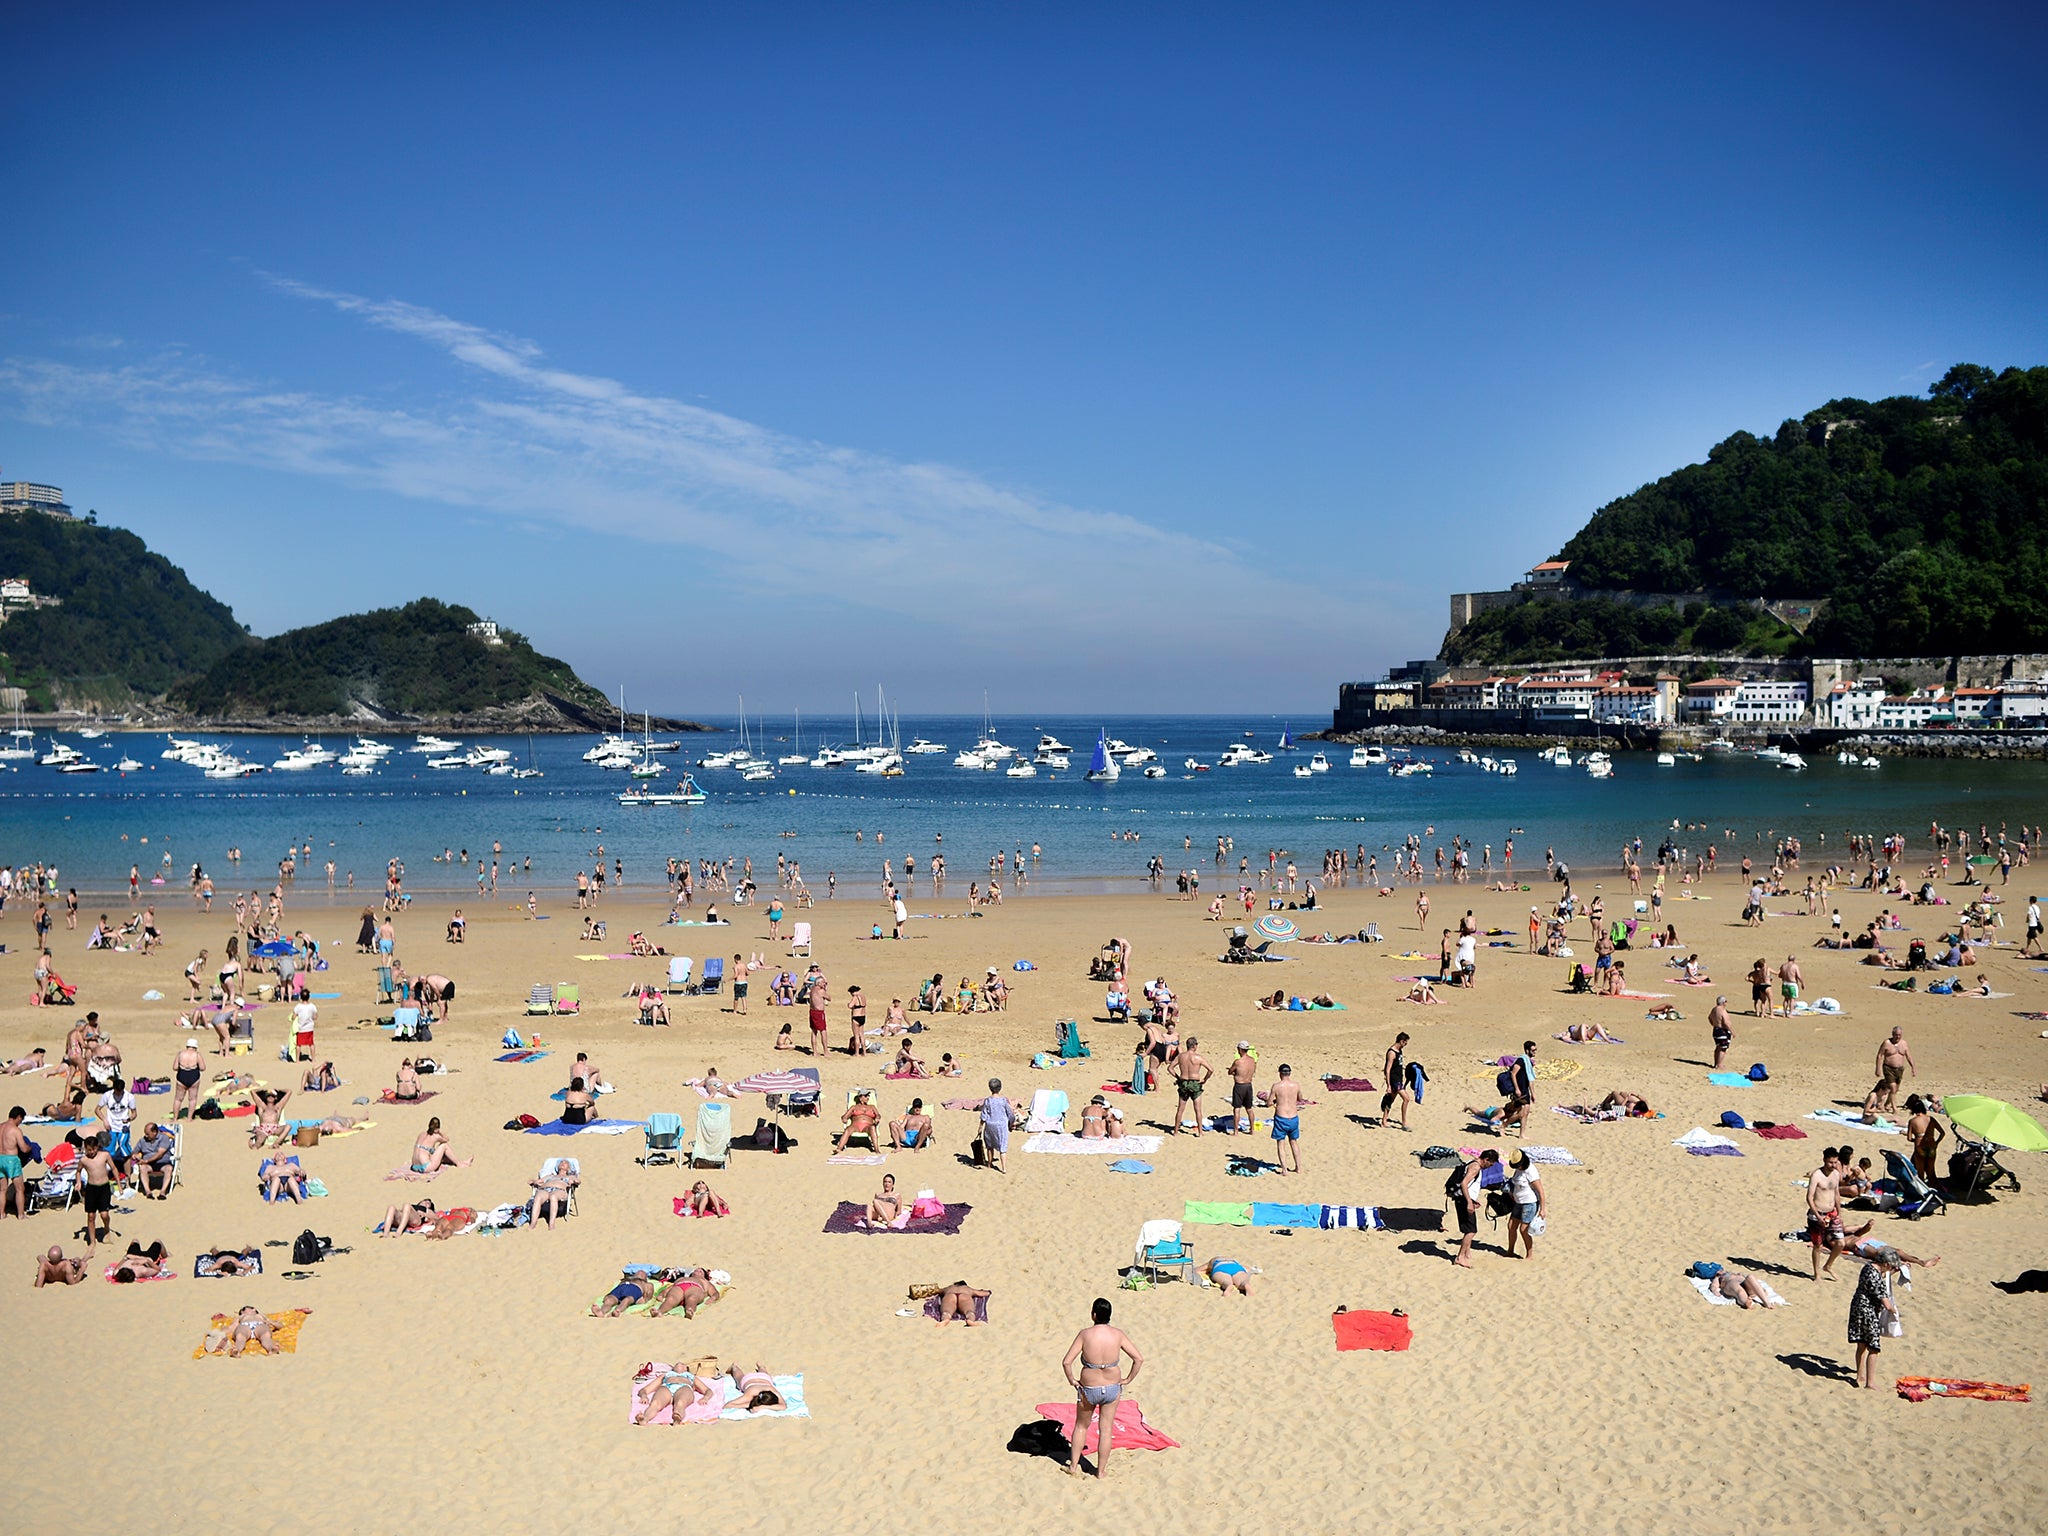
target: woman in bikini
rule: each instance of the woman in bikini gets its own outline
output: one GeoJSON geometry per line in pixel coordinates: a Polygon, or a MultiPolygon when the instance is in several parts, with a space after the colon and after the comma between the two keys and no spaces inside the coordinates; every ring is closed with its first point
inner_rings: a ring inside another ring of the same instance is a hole
{"type": "Polygon", "coordinates": [[[579,1077],[572,1080],[564,1095],[562,1112],[560,1118],[564,1124],[579,1125],[589,1123],[591,1111],[595,1104],[594,1096],[587,1090],[585,1080],[579,1077]]]}
{"type": "Polygon", "coordinates": [[[704,1181],[700,1180],[693,1184],[684,1201],[684,1209],[679,1214],[695,1217],[721,1217],[729,1214],[729,1207],[704,1181]]]}
{"type": "Polygon", "coordinates": [[[275,1343],[269,1319],[255,1306],[244,1306],[230,1329],[209,1331],[204,1344],[209,1353],[220,1353],[223,1346],[230,1357],[239,1357],[252,1343],[264,1353],[274,1355],[282,1352],[275,1343]]]}
{"type": "Polygon", "coordinates": [[[418,1075],[411,1058],[404,1058],[397,1072],[392,1097],[395,1102],[418,1102],[422,1096],[418,1075]]]}
{"type": "Polygon", "coordinates": [[[886,1226],[897,1218],[902,1209],[902,1201],[896,1191],[894,1174],[884,1174],[882,1184],[882,1190],[871,1198],[865,1219],[870,1226],[886,1226]]]}
{"type": "Polygon", "coordinates": [[[1601,1026],[1596,1023],[1576,1023],[1571,1025],[1557,1037],[1571,1043],[1601,1043],[1618,1044],[1622,1042],[1607,1034],[1601,1026]]]}
{"type": "Polygon", "coordinates": [[[431,1177],[447,1166],[468,1167],[474,1160],[465,1160],[454,1157],[448,1138],[442,1133],[440,1116],[433,1116],[414,1146],[410,1170],[413,1174],[431,1177]]]}
{"type": "MultiPolygon", "coordinates": [[[[671,1423],[677,1425],[684,1423],[686,1410],[697,1403],[711,1400],[718,1389],[714,1380],[701,1379],[685,1369],[660,1373],[632,1421],[635,1425],[646,1425],[664,1409],[673,1409],[671,1423]]],[[[649,1367],[648,1376],[655,1375],[649,1367]]]]}
{"type": "Polygon", "coordinates": [[[752,1370],[744,1371],[735,1363],[728,1370],[736,1389],[735,1406],[743,1407],[750,1413],[789,1407],[787,1401],[774,1384],[773,1379],[757,1361],[752,1370]]]}
{"type": "Polygon", "coordinates": [[[424,1199],[420,1202],[391,1206],[383,1219],[383,1236],[389,1238],[425,1229],[439,1217],[432,1199],[424,1199]]]}
{"type": "Polygon", "coordinates": [[[559,1164],[554,1172],[542,1174],[529,1182],[534,1192],[526,1207],[532,1227],[538,1227],[544,1222],[551,1231],[556,1217],[570,1215],[571,1194],[578,1178],[559,1164]]]}
{"type": "Polygon", "coordinates": [[[721,1300],[723,1289],[715,1274],[700,1267],[687,1272],[667,1286],[656,1303],[652,1315],[659,1318],[680,1307],[686,1319],[693,1319],[699,1307],[721,1300]]]}

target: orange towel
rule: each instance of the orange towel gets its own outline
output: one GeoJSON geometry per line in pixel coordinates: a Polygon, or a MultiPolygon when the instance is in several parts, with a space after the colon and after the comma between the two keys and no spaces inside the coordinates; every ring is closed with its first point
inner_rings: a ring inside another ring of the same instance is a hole
{"type": "Polygon", "coordinates": [[[1945,1378],[1900,1377],[1895,1383],[1898,1395],[1916,1403],[1934,1397],[1969,1398],[1987,1401],[2016,1402],[2030,1402],[2030,1384],[2011,1385],[1979,1381],[1945,1378]]]}
{"type": "Polygon", "coordinates": [[[1410,1347],[1412,1332],[1408,1318],[1390,1313],[1369,1311],[1350,1311],[1332,1315],[1338,1351],[1362,1350],[1405,1351],[1410,1347]]]}
{"type": "MultiPolygon", "coordinates": [[[[273,1341],[282,1353],[295,1354],[300,1330],[310,1310],[301,1308],[282,1312],[265,1314],[272,1326],[273,1341]]],[[[234,1327],[235,1317],[217,1312],[211,1317],[210,1330],[226,1330],[234,1327]]],[[[192,1359],[208,1358],[208,1353],[203,1342],[193,1350],[192,1359]]],[[[262,1354],[260,1349],[245,1349],[244,1354],[262,1354]]],[[[220,1357],[227,1358],[224,1347],[220,1357]]]]}

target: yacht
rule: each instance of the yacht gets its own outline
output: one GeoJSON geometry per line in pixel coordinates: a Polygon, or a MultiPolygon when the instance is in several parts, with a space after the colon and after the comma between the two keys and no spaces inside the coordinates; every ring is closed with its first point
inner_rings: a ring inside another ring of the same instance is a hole
{"type": "Polygon", "coordinates": [[[1432,764],[1425,760],[1412,760],[1390,765],[1389,776],[1400,777],[1426,776],[1432,773],[1432,764]]]}
{"type": "Polygon", "coordinates": [[[376,770],[376,765],[374,761],[357,758],[352,754],[343,758],[341,771],[344,776],[357,777],[372,776],[376,770]]]}
{"type": "Polygon", "coordinates": [[[1036,752],[1040,758],[1047,754],[1071,755],[1073,749],[1050,733],[1043,733],[1038,741],[1036,752]]]}
{"type": "Polygon", "coordinates": [[[1247,764],[1270,764],[1273,759],[1271,754],[1242,743],[1233,743],[1218,760],[1218,766],[1237,766],[1247,764]]]}
{"type": "Polygon", "coordinates": [[[1787,751],[1780,754],[1779,765],[1786,768],[1796,770],[1802,770],[1807,767],[1807,763],[1799,753],[1787,751]]]}
{"type": "Polygon", "coordinates": [[[59,768],[82,760],[82,754],[67,744],[60,742],[54,742],[49,753],[37,759],[39,765],[59,768]]]}
{"type": "Polygon", "coordinates": [[[646,780],[661,776],[664,770],[649,757],[643,757],[632,762],[628,770],[631,777],[637,780],[646,780]]]}
{"type": "Polygon", "coordinates": [[[919,735],[911,745],[904,749],[905,755],[943,755],[948,749],[946,745],[933,742],[919,735]]]}
{"type": "Polygon", "coordinates": [[[1206,772],[1211,771],[1211,765],[1205,764],[1190,756],[1184,762],[1184,768],[1191,772],[1206,772]]]}
{"type": "Polygon", "coordinates": [[[415,736],[415,743],[408,751],[419,754],[437,754],[444,755],[455,752],[462,744],[458,741],[450,741],[431,734],[420,734],[415,736]]]}
{"type": "Polygon", "coordinates": [[[452,754],[428,759],[429,769],[442,770],[458,769],[473,766],[467,755],[456,755],[452,754]]]}
{"type": "Polygon", "coordinates": [[[138,772],[142,770],[144,765],[133,757],[124,755],[115,765],[115,771],[126,773],[138,772]]]}
{"type": "Polygon", "coordinates": [[[992,766],[979,750],[968,750],[955,755],[954,766],[969,769],[984,769],[992,766]]]}
{"type": "Polygon", "coordinates": [[[777,762],[780,766],[807,766],[811,759],[801,751],[801,727],[799,710],[794,713],[794,727],[791,753],[778,757],[777,762]]]}
{"type": "Polygon", "coordinates": [[[1387,752],[1383,747],[1375,745],[1360,745],[1353,748],[1350,757],[1350,766],[1354,768],[1362,768],[1385,765],[1388,760],[1387,752]]]}
{"type": "Polygon", "coordinates": [[[873,754],[854,764],[856,772],[889,776],[900,774],[904,766],[901,755],[886,747],[870,749],[873,754]]]}
{"type": "Polygon", "coordinates": [[[1314,753],[1308,765],[1308,769],[1313,773],[1327,773],[1330,769],[1331,765],[1326,755],[1322,751],[1314,753]]]}
{"type": "Polygon", "coordinates": [[[741,774],[743,781],[752,782],[760,782],[774,779],[776,775],[773,767],[765,761],[757,761],[748,765],[741,774]]]}
{"type": "MultiPolygon", "coordinates": [[[[734,749],[710,754],[699,760],[698,767],[702,769],[723,769],[733,767],[739,760],[739,753],[734,749]]],[[[604,766],[614,766],[609,760],[604,766]]]]}
{"type": "Polygon", "coordinates": [[[101,771],[101,765],[95,761],[81,756],[58,766],[57,772],[67,774],[94,773],[101,771]]]}
{"type": "Polygon", "coordinates": [[[1037,768],[1033,763],[1026,761],[1015,761],[1004,771],[1008,777],[1021,779],[1028,778],[1035,778],[1037,774],[1037,768]]]}
{"type": "Polygon", "coordinates": [[[220,754],[209,762],[204,771],[205,778],[221,780],[245,778],[262,771],[259,764],[245,763],[229,755],[220,754]]]}
{"type": "Polygon", "coordinates": [[[1040,750],[1033,759],[1035,764],[1056,770],[1065,770],[1071,767],[1071,757],[1064,752],[1040,750]]]}
{"type": "Polygon", "coordinates": [[[500,777],[510,777],[518,770],[509,762],[491,763],[485,770],[489,776],[500,777]]]}
{"type": "Polygon", "coordinates": [[[1755,756],[1761,761],[1774,762],[1781,762],[1785,756],[1784,750],[1772,745],[1767,745],[1757,750],[1755,756]]]}
{"type": "Polygon", "coordinates": [[[13,733],[11,745],[0,747],[0,761],[26,761],[34,759],[33,732],[18,730],[13,733]]]}
{"type": "Polygon", "coordinates": [[[644,806],[694,805],[704,804],[709,797],[695,783],[692,775],[685,773],[673,790],[667,791],[636,788],[622,793],[617,798],[621,805],[644,806]]]}
{"type": "Polygon", "coordinates": [[[1143,777],[1150,779],[1164,779],[1167,775],[1167,771],[1163,766],[1156,763],[1148,763],[1142,770],[1143,777]]]}
{"type": "Polygon", "coordinates": [[[102,738],[106,733],[102,727],[82,727],[77,733],[82,739],[96,740],[102,738]]]}
{"type": "Polygon", "coordinates": [[[393,749],[387,744],[370,737],[359,735],[351,745],[348,755],[378,759],[390,755],[393,749]]]}
{"type": "Polygon", "coordinates": [[[584,762],[599,763],[610,757],[633,754],[634,744],[620,734],[606,733],[597,744],[582,754],[584,762]]]}
{"type": "Polygon", "coordinates": [[[1542,749],[1538,754],[1538,760],[1552,763],[1558,766],[1570,766],[1572,761],[1569,749],[1561,744],[1542,749]]]}
{"type": "Polygon", "coordinates": [[[1611,777],[1613,772],[1611,756],[1603,752],[1596,751],[1586,755],[1582,761],[1591,777],[1601,779],[1611,777]]]}
{"type": "Polygon", "coordinates": [[[1297,764],[1291,770],[1294,777],[1301,779],[1306,779],[1312,777],[1313,771],[1307,764],[1297,764]]]}
{"type": "Polygon", "coordinates": [[[469,755],[471,761],[480,765],[487,765],[510,762],[514,756],[508,749],[492,746],[479,746],[472,749],[469,755]]]}
{"type": "Polygon", "coordinates": [[[1151,748],[1139,747],[1118,753],[1120,760],[1125,767],[1137,768],[1156,761],[1157,753],[1151,748]]]}
{"type": "Polygon", "coordinates": [[[810,759],[810,767],[822,769],[845,766],[846,757],[837,749],[821,745],[816,755],[810,759]]]}
{"type": "Polygon", "coordinates": [[[306,771],[320,765],[320,760],[307,752],[296,748],[287,750],[283,757],[273,761],[271,767],[273,771],[288,772],[306,771]]]}

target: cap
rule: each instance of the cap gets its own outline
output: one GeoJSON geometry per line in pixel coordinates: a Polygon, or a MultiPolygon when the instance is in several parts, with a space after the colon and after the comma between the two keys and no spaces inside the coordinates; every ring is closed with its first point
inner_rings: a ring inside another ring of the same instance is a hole
{"type": "Polygon", "coordinates": [[[1247,1051],[1251,1048],[1249,1040],[1241,1040],[1237,1042],[1237,1049],[1241,1051],[1247,1051]]]}
{"type": "Polygon", "coordinates": [[[196,1048],[198,1043],[196,1038],[188,1037],[185,1045],[189,1048],[196,1048]]]}

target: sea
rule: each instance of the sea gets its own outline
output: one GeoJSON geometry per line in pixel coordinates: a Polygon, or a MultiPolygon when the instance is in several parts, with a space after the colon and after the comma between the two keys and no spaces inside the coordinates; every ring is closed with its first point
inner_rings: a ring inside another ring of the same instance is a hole
{"type": "MultiPolygon", "coordinates": [[[[982,879],[997,852],[1026,856],[1030,893],[1137,891],[1155,854],[1168,875],[1194,868],[1208,891],[1234,883],[1240,858],[1256,867],[1272,853],[1314,875],[1327,848],[1363,849],[1388,869],[1391,850],[1415,835],[1433,872],[1433,849],[1460,835],[1498,871],[1511,838],[1516,872],[1543,873],[1546,849],[1584,871],[1614,871],[1625,840],[1717,848],[1724,868],[1793,834],[1824,864],[1850,833],[1905,833],[1918,854],[1930,825],[2017,830],[2048,820],[2048,764],[1891,758],[1872,768],[1817,755],[1800,771],[1745,753],[1710,753],[1660,766],[1649,753],[1615,753],[1611,778],[1541,760],[1533,750],[1487,750],[1515,774],[1461,760],[1454,745],[1413,749],[1429,773],[1352,766],[1348,746],[1325,746],[1328,770],[1308,772],[1317,743],[1279,751],[1281,725],[1219,717],[995,717],[993,732],[1028,761],[1046,733],[1072,747],[1071,768],[1023,778],[953,766],[984,730],[981,718],[902,718],[901,739],[945,743],[943,755],[909,756],[902,778],[790,765],[760,784],[695,762],[738,745],[737,728],[683,736],[678,754],[657,755],[666,788],[687,768],[710,798],[700,806],[628,807],[617,800],[633,781],[582,761],[594,736],[462,737],[462,747],[497,745],[542,776],[517,780],[470,769],[432,769],[408,736],[380,738],[395,749],[371,777],[348,778],[334,765],[219,782],[164,756],[168,736],[131,732],[56,737],[102,765],[100,773],[64,774],[29,760],[0,763],[0,862],[57,864],[60,884],[91,895],[125,893],[131,866],[152,894],[184,896],[196,863],[223,894],[271,886],[286,850],[297,850],[296,901],[323,900],[331,859],[337,905],[379,894],[388,860],[401,860],[408,890],[477,894],[477,860],[499,863],[494,901],[556,900],[599,855],[624,864],[628,886],[661,885],[666,859],[750,858],[765,887],[778,851],[798,863],[813,893],[874,894],[884,863],[916,858],[912,895],[929,892],[928,859],[945,853],[949,898],[982,879]],[[1127,768],[1114,784],[1083,780],[1098,734],[1156,752],[1162,779],[1127,768]],[[1214,766],[1238,742],[1272,754],[1271,763],[1214,766]]],[[[853,721],[806,721],[798,741],[792,727],[753,730],[756,752],[771,757],[854,741],[853,721]]],[[[198,734],[249,762],[272,763],[300,738],[198,734]]]]}

